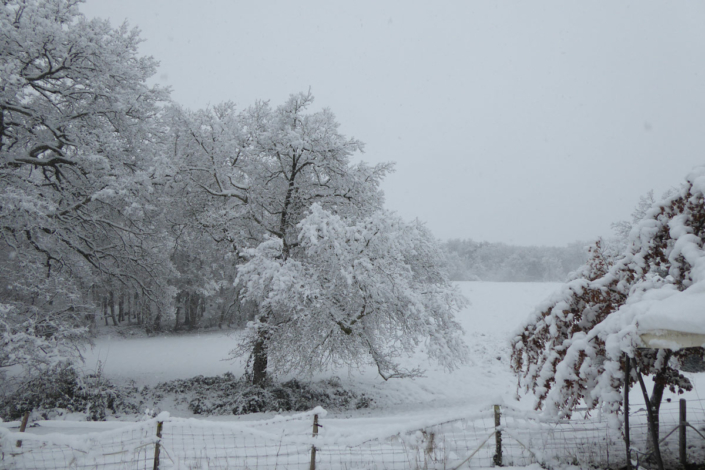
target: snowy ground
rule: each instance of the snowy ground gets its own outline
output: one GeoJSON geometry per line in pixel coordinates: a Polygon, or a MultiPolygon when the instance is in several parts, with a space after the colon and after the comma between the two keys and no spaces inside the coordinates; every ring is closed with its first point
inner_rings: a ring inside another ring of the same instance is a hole
{"type": "MultiPolygon", "coordinates": [[[[361,371],[335,370],[318,374],[314,380],[338,376],[345,387],[373,397],[374,405],[368,409],[327,414],[324,433],[343,432],[346,440],[362,436],[389,436],[404,430],[417,429],[429,423],[471,415],[496,403],[504,403],[518,409],[532,409],[533,397],[516,398],[516,379],[509,369],[509,336],[536,305],[558,287],[558,283],[466,283],[458,284],[472,304],[459,314],[471,353],[470,362],[457,370],[449,373],[426,361],[421,353],[406,360],[409,366],[420,365],[426,369],[426,377],[409,380],[382,380],[371,367],[361,371]]],[[[153,386],[162,381],[199,375],[211,376],[230,372],[239,376],[243,371],[243,362],[226,360],[237,339],[237,333],[212,332],[189,335],[177,335],[152,338],[125,338],[114,334],[102,336],[96,340],[95,347],[85,352],[85,368],[94,369],[101,365],[103,374],[116,383],[133,380],[139,385],[153,386]]],[[[113,421],[107,423],[63,422],[52,421],[27,431],[38,434],[56,433],[81,434],[128,426],[125,422],[113,421]]],[[[696,406],[702,408],[705,395],[705,374],[689,374],[695,384],[695,391],[685,395],[696,406]]],[[[223,423],[268,419],[275,415],[210,417],[206,419],[223,423]]],[[[638,390],[633,390],[631,397],[633,410],[638,409],[643,401],[638,390]]],[[[167,410],[175,417],[191,417],[186,409],[167,410]]],[[[667,393],[665,399],[672,398],[674,407],[679,398],[667,393]]],[[[310,424],[307,420],[300,426],[308,432],[310,424]]]]}
{"type": "MultiPolygon", "coordinates": [[[[315,376],[313,380],[338,376],[344,385],[375,398],[375,405],[372,409],[348,412],[348,416],[382,415],[427,413],[429,409],[452,409],[456,407],[475,409],[491,403],[508,403],[521,408],[532,408],[533,397],[522,397],[521,402],[516,401],[516,378],[509,369],[509,337],[537,304],[559,287],[560,283],[516,283],[460,282],[459,287],[472,304],[457,316],[466,333],[465,338],[471,352],[470,363],[450,373],[424,359],[422,350],[414,357],[407,359],[409,365],[420,365],[427,371],[424,378],[383,381],[372,367],[363,371],[337,370],[323,372],[315,376]]],[[[133,380],[139,385],[153,386],[160,382],[180,378],[184,379],[199,375],[211,376],[231,372],[237,376],[243,374],[243,361],[226,359],[237,341],[237,332],[211,332],[190,335],[163,336],[152,338],[125,338],[115,335],[102,336],[96,340],[95,347],[85,352],[85,368],[94,370],[100,363],[106,376],[116,382],[133,380]]],[[[697,389],[685,397],[694,399],[705,398],[705,374],[691,374],[697,389]]],[[[634,390],[632,401],[636,406],[643,402],[639,390],[634,390]]],[[[190,416],[185,410],[171,410],[173,416],[190,416]]]]}
{"type": "MultiPolygon", "coordinates": [[[[420,365],[426,370],[426,377],[409,380],[382,380],[372,367],[364,371],[337,370],[320,373],[314,379],[338,376],[345,385],[376,398],[375,413],[393,413],[400,409],[411,411],[430,407],[475,406],[499,400],[512,401],[516,391],[515,380],[508,367],[508,339],[511,333],[532,308],[560,285],[556,283],[465,283],[457,283],[472,304],[459,314],[458,318],[466,332],[466,339],[471,351],[470,363],[450,373],[425,360],[422,350],[414,357],[407,360],[409,364],[420,365]]],[[[199,375],[211,376],[231,372],[237,376],[243,374],[244,362],[227,360],[228,354],[237,342],[237,332],[212,332],[190,335],[166,336],[151,338],[125,338],[114,335],[99,337],[94,348],[85,352],[85,367],[90,370],[102,364],[104,374],[113,381],[134,380],[137,384],[153,386],[162,381],[199,375]]]]}

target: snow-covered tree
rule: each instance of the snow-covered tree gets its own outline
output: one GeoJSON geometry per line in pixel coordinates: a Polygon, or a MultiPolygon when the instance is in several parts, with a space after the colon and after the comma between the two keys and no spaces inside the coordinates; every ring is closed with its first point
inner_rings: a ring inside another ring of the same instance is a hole
{"type": "Polygon", "coordinates": [[[419,371],[404,371],[395,360],[399,354],[409,352],[422,340],[428,342],[429,354],[450,368],[464,355],[462,342],[450,332],[459,330],[451,315],[463,302],[440,272],[439,260],[443,258],[424,227],[408,225],[381,211],[383,199],[378,186],[391,165],[368,166],[349,162],[353,153],[362,150],[362,143],[342,136],[330,110],[307,113],[314,97],[305,93],[291,96],[285,104],[273,109],[264,101],[239,112],[229,103],[196,112],[173,109],[171,125],[175,138],[175,157],[183,190],[188,193],[183,206],[193,206],[194,221],[213,239],[228,246],[244,264],[238,266],[237,286],[244,288],[242,299],[258,305],[258,313],[237,353],[250,355],[254,383],[264,382],[268,372],[294,369],[309,371],[336,364],[374,362],[384,378],[414,375],[419,371]],[[369,279],[352,276],[348,285],[333,271],[372,256],[368,250],[375,250],[369,279]],[[336,230],[315,245],[301,234],[318,223],[336,230]],[[352,251],[339,253],[340,259],[327,258],[321,247],[332,242],[352,251]],[[296,289],[285,291],[281,280],[293,269],[299,269],[296,289]],[[355,245],[347,232],[365,238],[369,246],[355,245]],[[364,232],[365,223],[379,231],[364,232]],[[381,278],[383,269],[388,269],[387,277],[381,278]],[[316,294],[302,294],[307,289],[316,294]]]}
{"type": "Polygon", "coordinates": [[[374,364],[383,379],[418,376],[421,370],[405,370],[397,361],[401,355],[410,354],[422,343],[430,357],[449,369],[466,359],[466,347],[460,336],[462,329],[453,316],[466,302],[446,277],[443,270],[443,255],[438,245],[426,228],[418,222],[407,224],[394,215],[380,210],[364,218],[342,217],[313,204],[305,218],[297,224],[298,234],[295,240],[289,239],[289,246],[296,245],[296,256],[286,256],[283,238],[272,237],[245,254],[251,259],[239,268],[238,281],[244,284],[245,297],[256,301],[267,320],[251,323],[244,341],[235,353],[240,355],[262,347],[266,353],[270,370],[310,372],[332,366],[374,364]]]}
{"type": "MultiPolygon", "coordinates": [[[[702,348],[646,349],[639,336],[655,310],[663,310],[667,318],[683,310],[682,303],[700,299],[705,285],[705,202],[705,166],[692,172],[679,190],[643,212],[641,220],[635,223],[628,236],[626,251],[616,257],[599,243],[592,249],[590,259],[577,278],[563,286],[561,290],[536,308],[513,340],[512,366],[522,384],[538,398],[537,407],[542,407],[550,413],[569,417],[573,409],[583,402],[590,408],[599,407],[617,417],[622,405],[626,357],[634,364],[629,383],[638,382],[651,409],[650,413],[652,432],[658,434],[658,411],[665,388],[672,391],[692,389],[691,383],[678,370],[680,361],[694,354],[702,355],[702,348]],[[654,385],[649,398],[641,379],[646,374],[654,377],[654,385]]],[[[705,319],[699,322],[705,332],[705,319]]]]}
{"type": "MultiPolygon", "coordinates": [[[[369,166],[363,163],[353,164],[349,161],[353,153],[362,149],[361,142],[341,136],[333,114],[327,109],[313,113],[306,112],[314,100],[310,93],[293,94],[282,106],[271,108],[267,102],[260,102],[237,113],[231,103],[196,112],[174,110],[171,127],[175,137],[175,157],[179,170],[178,176],[191,196],[186,203],[194,206],[199,226],[215,240],[228,245],[238,258],[270,237],[279,239],[282,245],[281,256],[283,260],[299,257],[298,225],[313,204],[344,217],[364,217],[381,208],[383,199],[378,185],[391,166],[387,164],[369,166]]],[[[259,383],[267,376],[267,328],[260,328],[261,336],[251,350],[254,382],[259,383]]],[[[257,322],[266,325],[270,318],[270,311],[260,309],[257,322]]]]}
{"type": "Polygon", "coordinates": [[[163,248],[172,242],[160,223],[160,193],[155,188],[167,166],[159,159],[163,133],[158,121],[159,102],[168,98],[163,90],[147,86],[146,79],[156,71],[156,61],[137,56],[138,32],[124,25],[114,30],[107,21],[86,19],[79,13],[76,0],[5,0],[0,8],[0,246],[3,281],[3,320],[6,332],[15,331],[18,320],[24,333],[48,340],[58,331],[66,338],[84,337],[80,328],[64,332],[84,319],[84,315],[94,313],[94,301],[101,291],[118,287],[138,292],[147,309],[155,310],[157,316],[168,307],[172,294],[166,282],[173,270],[163,248]]]}

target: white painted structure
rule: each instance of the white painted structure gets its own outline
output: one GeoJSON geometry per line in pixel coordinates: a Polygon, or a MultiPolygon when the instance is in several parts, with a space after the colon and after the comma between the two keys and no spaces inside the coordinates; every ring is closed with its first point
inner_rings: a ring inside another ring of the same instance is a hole
{"type": "Polygon", "coordinates": [[[653,330],[655,331],[644,332],[639,335],[645,347],[656,349],[668,349],[677,350],[682,348],[697,347],[705,347],[705,334],[697,333],[689,333],[672,330],[653,330]]]}

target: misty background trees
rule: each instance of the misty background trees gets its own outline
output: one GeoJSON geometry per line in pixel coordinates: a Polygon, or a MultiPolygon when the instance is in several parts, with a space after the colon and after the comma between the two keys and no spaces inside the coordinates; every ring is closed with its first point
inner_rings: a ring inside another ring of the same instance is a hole
{"type": "Polygon", "coordinates": [[[441,244],[448,255],[450,278],[455,281],[531,282],[564,282],[575,271],[587,261],[587,242],[575,242],[564,247],[526,246],[514,246],[501,243],[479,242],[468,239],[452,239],[441,244]]]}

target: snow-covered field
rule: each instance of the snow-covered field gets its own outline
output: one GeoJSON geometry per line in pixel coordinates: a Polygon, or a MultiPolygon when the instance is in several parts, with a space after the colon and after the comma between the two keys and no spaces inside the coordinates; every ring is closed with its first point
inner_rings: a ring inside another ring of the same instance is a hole
{"type": "MultiPolygon", "coordinates": [[[[429,409],[452,409],[456,407],[476,409],[491,403],[510,403],[514,406],[529,409],[533,404],[533,397],[523,397],[517,402],[516,378],[509,369],[509,338],[536,305],[556,289],[560,283],[518,283],[458,282],[458,286],[472,304],[457,315],[466,333],[465,339],[471,351],[469,363],[452,372],[448,372],[426,360],[422,350],[415,356],[406,360],[406,365],[420,365],[427,371],[423,378],[383,381],[372,367],[362,370],[335,370],[322,372],[311,378],[315,380],[337,376],[345,386],[366,394],[375,400],[374,408],[345,413],[349,416],[426,414],[429,409]]],[[[145,385],[153,386],[160,382],[179,378],[184,379],[198,375],[211,376],[231,372],[237,376],[244,372],[244,362],[240,360],[228,360],[228,354],[237,342],[237,332],[217,332],[164,336],[149,338],[126,338],[115,335],[106,335],[98,338],[93,348],[85,351],[85,367],[90,370],[102,365],[104,375],[116,382],[134,380],[138,386],[145,385]]],[[[690,374],[696,385],[696,390],[685,396],[695,399],[705,396],[705,374],[690,374]]],[[[643,403],[640,392],[634,389],[632,403],[643,403]]],[[[173,416],[190,416],[186,410],[169,410],[173,416]]]]}
{"type": "MultiPolygon", "coordinates": [[[[410,412],[431,407],[476,406],[499,400],[513,400],[516,391],[515,380],[508,367],[508,337],[534,306],[560,285],[556,283],[483,283],[463,282],[458,284],[465,296],[471,301],[471,305],[459,314],[458,318],[466,332],[466,341],[471,351],[470,362],[458,370],[447,372],[424,358],[423,351],[407,360],[408,365],[420,365],[427,371],[424,378],[383,381],[373,367],[360,371],[346,369],[320,372],[312,379],[318,379],[336,376],[346,385],[374,397],[376,402],[374,413],[392,413],[401,409],[410,412]]],[[[133,380],[139,385],[153,386],[160,382],[179,378],[184,379],[199,375],[211,376],[231,372],[237,376],[243,374],[244,362],[227,360],[229,351],[235,347],[238,332],[211,332],[199,334],[130,339],[114,335],[97,338],[95,347],[85,352],[85,367],[90,370],[102,364],[104,374],[113,381],[133,380]]]]}
{"type": "MultiPolygon", "coordinates": [[[[560,285],[555,283],[457,283],[471,303],[458,317],[466,333],[466,340],[471,352],[469,363],[452,372],[448,372],[427,361],[421,351],[413,357],[405,359],[406,365],[426,368],[425,378],[383,381],[372,367],[362,370],[338,370],[321,372],[310,379],[316,380],[338,376],[345,387],[372,397],[374,401],[372,408],[328,414],[322,433],[348,442],[386,436],[463,416],[474,416],[479,412],[486,413],[493,404],[503,403],[519,410],[531,410],[534,398],[527,396],[517,400],[516,378],[509,369],[509,339],[512,333],[536,305],[560,285]]],[[[237,339],[237,333],[210,332],[190,335],[176,335],[151,338],[125,338],[113,334],[100,336],[92,349],[85,351],[85,368],[96,369],[99,363],[103,374],[116,383],[134,380],[139,385],[153,386],[162,381],[199,375],[211,376],[231,372],[237,376],[243,372],[244,362],[226,360],[237,339]]],[[[29,433],[44,434],[49,433],[78,434],[129,427],[128,423],[114,420],[106,423],[94,423],[63,421],[42,422],[39,427],[27,429],[29,433]]],[[[685,396],[702,408],[701,396],[705,397],[705,374],[690,374],[696,386],[695,390],[685,396]]],[[[274,414],[260,415],[211,417],[210,421],[239,423],[274,418],[274,414]]],[[[192,417],[188,411],[183,408],[168,410],[172,417],[192,417]]],[[[635,410],[643,402],[639,390],[633,390],[631,398],[635,410]]],[[[305,419],[299,426],[303,434],[310,431],[310,419],[305,419]]],[[[677,398],[667,392],[666,398],[677,398]]]]}

